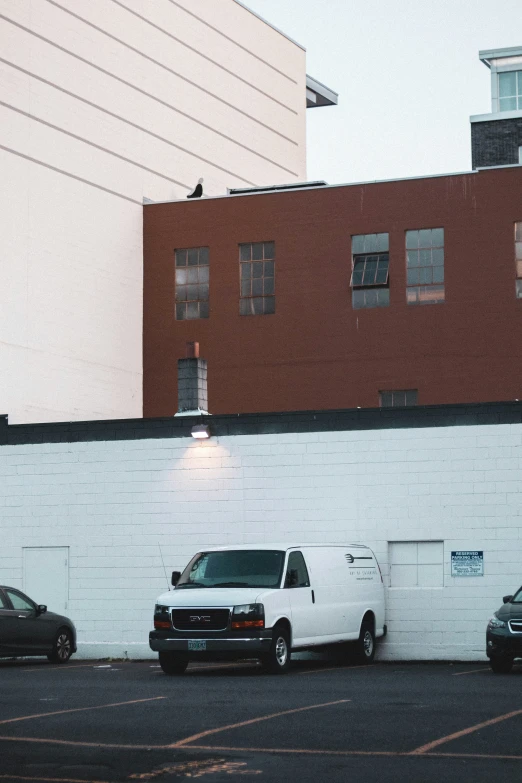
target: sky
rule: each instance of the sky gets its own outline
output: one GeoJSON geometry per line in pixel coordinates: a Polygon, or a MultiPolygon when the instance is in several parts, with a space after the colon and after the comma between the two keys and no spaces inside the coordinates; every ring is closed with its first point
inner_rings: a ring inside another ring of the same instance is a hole
{"type": "Polygon", "coordinates": [[[477,58],[479,50],[522,46],[522,0],[332,0],[243,0],[244,4],[305,47],[307,51],[307,73],[339,94],[339,106],[312,109],[307,111],[307,180],[325,180],[331,184],[411,177],[471,170],[469,116],[491,112],[490,70],[477,58]]]}

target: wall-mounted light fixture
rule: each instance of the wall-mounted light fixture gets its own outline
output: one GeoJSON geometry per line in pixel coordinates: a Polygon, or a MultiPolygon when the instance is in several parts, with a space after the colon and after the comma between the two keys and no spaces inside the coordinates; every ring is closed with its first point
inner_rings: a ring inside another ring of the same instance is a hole
{"type": "Polygon", "coordinates": [[[208,439],[211,435],[209,426],[204,424],[199,424],[201,425],[196,425],[192,427],[191,432],[192,437],[196,439],[208,439]]]}

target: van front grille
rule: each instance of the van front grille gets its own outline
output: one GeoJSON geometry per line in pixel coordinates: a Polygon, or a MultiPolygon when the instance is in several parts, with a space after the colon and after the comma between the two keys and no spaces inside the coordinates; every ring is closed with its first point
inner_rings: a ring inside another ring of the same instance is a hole
{"type": "Polygon", "coordinates": [[[229,624],[230,610],[228,609],[199,608],[195,609],[172,609],[172,622],[173,626],[176,630],[191,631],[215,631],[226,630],[229,624]]]}

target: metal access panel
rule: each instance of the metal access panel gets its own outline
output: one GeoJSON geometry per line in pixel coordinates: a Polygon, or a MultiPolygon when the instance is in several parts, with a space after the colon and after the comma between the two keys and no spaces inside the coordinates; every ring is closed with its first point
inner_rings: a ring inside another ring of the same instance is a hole
{"type": "Polygon", "coordinates": [[[23,591],[38,604],[46,604],[49,610],[59,614],[64,612],[68,609],[69,599],[69,547],[31,547],[23,549],[23,591]]]}

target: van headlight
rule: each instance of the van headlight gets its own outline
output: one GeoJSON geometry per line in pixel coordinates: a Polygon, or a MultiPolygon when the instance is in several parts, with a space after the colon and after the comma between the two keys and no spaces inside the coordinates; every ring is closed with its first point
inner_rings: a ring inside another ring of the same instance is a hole
{"type": "Polygon", "coordinates": [[[264,628],[264,605],[260,603],[250,604],[238,605],[233,608],[232,618],[231,629],[256,628],[264,628]]]}
{"type": "Polygon", "coordinates": [[[498,629],[507,627],[507,623],[501,620],[495,615],[494,615],[489,618],[487,627],[489,631],[490,630],[498,629]]]}

